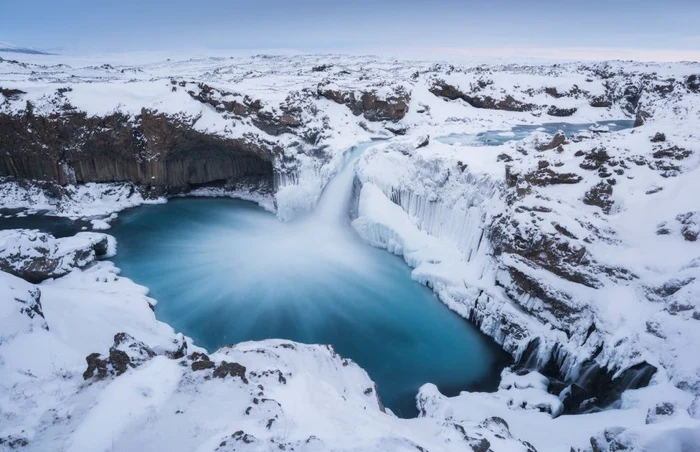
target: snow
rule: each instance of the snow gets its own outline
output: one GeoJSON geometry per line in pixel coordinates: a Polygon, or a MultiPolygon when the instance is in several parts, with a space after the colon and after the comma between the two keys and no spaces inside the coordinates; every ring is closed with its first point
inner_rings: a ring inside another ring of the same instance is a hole
{"type": "MultiPolygon", "coordinates": [[[[463,393],[449,399],[428,383],[417,396],[423,416],[404,421],[380,410],[367,373],[323,346],[268,341],[239,344],[211,354],[216,365],[232,361],[246,366],[249,385],[238,377],[214,378],[209,371],[192,371],[190,359],[165,357],[184,339],[155,317],[147,289],[121,277],[110,262],[60,262],[62,277],[34,285],[0,271],[0,439],[25,438],[28,450],[214,450],[220,448],[340,450],[465,450],[470,442],[459,433],[461,427],[471,439],[487,439],[493,451],[525,450],[524,439],[541,451],[589,450],[594,440],[610,449],[692,451],[700,442],[697,402],[700,395],[700,364],[694,351],[700,340],[700,242],[686,239],[698,230],[700,175],[699,96],[684,81],[700,71],[698,63],[663,64],[626,62],[597,63],[461,65],[355,56],[258,56],[225,58],[134,57],[21,57],[23,62],[0,61],[1,86],[27,92],[0,104],[0,113],[15,114],[32,101],[37,115],[54,113],[58,88],[71,87],[64,99],[91,116],[119,111],[134,117],[144,108],[196,118],[195,130],[230,138],[248,137],[276,148],[274,192],[201,188],[189,193],[198,196],[231,196],[254,201],[287,221],[314,209],[327,185],[347,163],[353,146],[379,138],[390,140],[370,146],[356,162],[354,228],[367,243],[404,257],[415,280],[430,286],[450,309],[471,320],[518,359],[534,339],[542,347],[534,360],[543,365],[557,346],[563,377],[580,383],[591,360],[618,376],[643,361],[658,368],[649,387],[624,392],[617,409],[578,415],[563,414],[563,400],[547,391],[550,381],[536,371],[521,375],[506,368],[496,393],[463,393]],[[437,138],[498,130],[503,137],[513,137],[512,126],[561,122],[580,125],[632,117],[641,110],[651,115],[644,126],[616,132],[599,125],[564,144],[563,151],[536,149],[552,138],[543,131],[499,146],[479,146],[468,140],[448,145],[437,138]],[[228,117],[186,93],[204,82],[235,100],[247,95],[262,102],[264,112],[278,112],[284,104],[301,108],[300,132],[273,136],[257,128],[249,118],[228,117]],[[409,112],[396,124],[366,121],[345,106],[314,95],[319,85],[351,93],[374,92],[384,99],[400,86],[410,92],[409,112]],[[120,331],[129,334],[159,354],[143,365],[102,381],[82,381],[86,355],[97,352],[105,354],[120,331]],[[440,80],[466,92],[501,99],[508,95],[536,108],[521,112],[474,108],[462,100],[444,100],[429,91],[440,80]],[[546,247],[580,251],[584,265],[571,264],[565,257],[548,268],[540,253],[525,254],[518,246],[546,247]],[[609,214],[585,200],[593,186],[614,178],[609,214]],[[530,176],[542,169],[579,175],[580,182],[539,186],[530,176]],[[532,279],[563,306],[559,311],[551,302],[519,288],[514,271],[532,279]],[[601,172],[581,166],[593,149],[604,149],[609,158],[601,172]],[[646,86],[637,103],[625,100],[627,87],[646,86]],[[688,156],[655,157],[674,146],[691,152],[688,156]],[[590,106],[597,95],[616,99],[611,107],[590,106]],[[570,116],[553,118],[547,107],[577,110],[570,116]],[[650,142],[657,131],[666,134],[666,143],[650,142]],[[497,421],[485,421],[495,415],[509,423],[509,432],[497,421]],[[310,70],[323,63],[332,65],[326,73],[310,70]],[[42,316],[26,308],[40,302],[42,316]],[[239,431],[255,437],[244,443],[239,431]]],[[[0,185],[0,207],[89,220],[95,230],[107,229],[116,211],[165,199],[148,200],[131,183],[68,185],[58,200],[42,187],[6,179],[0,185]]],[[[37,232],[1,232],[0,257],[21,255],[27,264],[37,258],[37,232]]],[[[103,235],[80,235],[64,239],[44,238],[52,256],[71,256],[103,235]]],[[[117,250],[114,240],[108,239],[110,256],[117,250]]],[[[187,339],[189,352],[200,350],[187,339]]]]}
{"type": "Polygon", "coordinates": [[[158,415],[165,403],[177,388],[182,373],[177,363],[162,356],[154,359],[140,369],[112,382],[103,390],[85,419],[79,424],[71,439],[67,450],[75,452],[92,452],[113,450],[114,439],[120,437],[130,424],[144,422],[149,415],[158,415]]]}

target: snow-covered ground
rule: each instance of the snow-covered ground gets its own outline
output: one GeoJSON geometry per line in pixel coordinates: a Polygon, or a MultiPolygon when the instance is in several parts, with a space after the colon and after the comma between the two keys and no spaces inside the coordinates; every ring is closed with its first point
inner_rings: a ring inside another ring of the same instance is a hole
{"type": "MultiPolygon", "coordinates": [[[[191,128],[201,134],[245,141],[269,153],[276,174],[272,193],[200,187],[191,194],[237,196],[254,200],[284,219],[313,208],[326,184],[346,161],[345,150],[374,138],[389,139],[368,149],[356,163],[354,227],[366,242],[403,256],[417,280],[432,287],[447,306],[473,321],[524,364],[556,377],[562,389],[537,372],[505,370],[498,393],[466,393],[447,399],[428,383],[416,397],[422,417],[405,421],[383,412],[365,372],[325,348],[275,341],[240,344],[205,357],[191,343],[154,318],[146,290],[117,275],[117,270],[105,261],[36,286],[0,272],[0,447],[24,447],[34,450],[466,450],[636,450],[691,451],[700,449],[700,363],[693,345],[700,343],[700,200],[700,64],[602,63],[460,65],[330,55],[138,61],[134,63],[24,55],[0,61],[0,116],[11,123],[27,115],[66,118],[75,112],[98,118],[119,112],[136,126],[144,109],[191,119],[191,128]],[[620,119],[635,119],[638,127],[611,133],[601,126],[571,137],[539,133],[498,146],[481,146],[470,140],[448,145],[437,138],[549,123],[585,124],[620,119]],[[625,391],[619,401],[589,387],[593,382],[623,389],[650,377],[649,387],[625,391]],[[588,411],[612,401],[616,409],[572,415],[562,413],[588,411]],[[92,372],[83,380],[87,356],[92,372]]],[[[105,228],[118,210],[148,202],[164,202],[126,181],[61,187],[10,178],[0,185],[0,206],[92,220],[95,229],[105,228]]],[[[157,143],[146,143],[138,159],[158,160],[157,143]]],[[[60,162],[62,175],[76,174],[70,159],[60,162]]],[[[25,240],[4,248],[30,249],[25,240]]],[[[4,149],[11,167],[16,149],[4,149]]]]}

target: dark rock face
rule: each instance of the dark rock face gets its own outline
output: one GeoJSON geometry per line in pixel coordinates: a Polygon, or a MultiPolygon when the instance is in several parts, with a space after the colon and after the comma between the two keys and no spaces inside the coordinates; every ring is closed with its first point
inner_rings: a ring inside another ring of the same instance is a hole
{"type": "Polygon", "coordinates": [[[645,124],[647,120],[651,115],[648,113],[640,109],[636,114],[635,119],[635,121],[633,127],[639,127],[645,124]]]}
{"type": "Polygon", "coordinates": [[[652,155],[653,159],[651,162],[643,161],[642,164],[647,164],[650,169],[658,171],[662,177],[674,177],[680,174],[682,169],[678,162],[683,160],[692,155],[692,151],[677,146],[673,146],[666,148],[659,146],[655,146],[655,150],[652,155]]]}
{"type": "Polygon", "coordinates": [[[536,171],[529,173],[524,176],[524,180],[535,186],[544,186],[562,184],[575,184],[581,181],[583,179],[580,175],[573,173],[562,173],[556,172],[549,168],[541,168],[536,171]]]}
{"type": "Polygon", "coordinates": [[[25,94],[27,93],[23,91],[18,89],[14,89],[4,88],[0,87],[0,95],[8,99],[17,99],[20,95],[25,94]]]}
{"type": "Polygon", "coordinates": [[[642,94],[642,87],[632,83],[633,82],[628,82],[621,90],[618,101],[622,106],[629,114],[633,114],[637,113],[642,94]]]}
{"type": "Polygon", "coordinates": [[[572,108],[568,109],[564,108],[559,108],[555,106],[550,106],[550,107],[547,112],[548,115],[558,117],[566,117],[571,116],[576,113],[577,109],[578,108],[572,108]]]}
{"type": "Polygon", "coordinates": [[[596,206],[601,208],[605,214],[609,214],[614,203],[611,199],[613,191],[613,186],[606,182],[600,182],[588,190],[584,196],[583,203],[587,205],[596,206]]]}
{"type": "Polygon", "coordinates": [[[534,110],[537,106],[533,104],[525,103],[517,100],[510,95],[506,95],[503,99],[495,99],[489,96],[477,95],[471,95],[464,93],[454,86],[442,81],[438,81],[430,88],[430,92],[435,95],[450,100],[462,99],[474,108],[499,110],[519,112],[525,112],[534,110]]]}
{"type": "Polygon", "coordinates": [[[649,140],[653,143],[664,142],[666,141],[666,137],[664,133],[658,132],[649,140]]]}
{"type": "Polygon", "coordinates": [[[683,214],[679,214],[675,219],[681,223],[681,232],[684,238],[688,241],[695,242],[700,234],[700,211],[696,211],[692,212],[688,212],[683,214]]]}
{"type": "Polygon", "coordinates": [[[222,361],[220,365],[213,371],[213,376],[217,378],[225,378],[228,376],[234,377],[238,377],[246,384],[248,384],[248,381],[246,377],[246,368],[240,364],[236,363],[229,363],[226,361],[222,361]]]}
{"type": "Polygon", "coordinates": [[[594,148],[589,152],[585,154],[585,158],[579,166],[583,169],[588,170],[596,170],[600,169],[602,165],[606,164],[610,159],[610,157],[604,148],[594,148]]]}
{"type": "Polygon", "coordinates": [[[180,191],[194,185],[253,176],[272,181],[272,152],[254,143],[239,139],[230,139],[203,133],[192,128],[197,118],[167,115],[143,108],[141,114],[134,117],[120,113],[114,113],[105,117],[89,116],[67,105],[63,111],[47,117],[34,115],[30,109],[17,115],[0,114],[0,175],[57,182],[61,184],[75,183],[129,181],[145,186],[155,186],[180,191]]]}
{"type": "MultiPolygon", "coordinates": [[[[676,146],[671,147],[657,150],[652,154],[653,158],[658,159],[666,158],[671,159],[678,160],[682,160],[692,155],[692,151],[676,146]]],[[[665,141],[665,135],[663,140],[660,141],[665,141]]]]}
{"type": "Polygon", "coordinates": [[[591,99],[589,103],[590,106],[596,108],[608,108],[612,106],[612,101],[606,96],[596,96],[591,99]]]}
{"type": "Polygon", "coordinates": [[[699,75],[694,74],[689,76],[686,80],[686,86],[688,90],[694,93],[700,93],[700,75],[699,75]]]}
{"type": "Polygon", "coordinates": [[[110,348],[108,356],[103,358],[101,354],[97,353],[93,353],[87,356],[86,359],[88,366],[83,376],[86,381],[91,378],[98,379],[102,379],[112,375],[119,376],[131,368],[137,367],[156,356],[155,352],[142,342],[136,340],[131,336],[125,333],[117,333],[114,337],[114,345],[110,348]]]}
{"type": "Polygon", "coordinates": [[[535,148],[539,151],[545,151],[557,148],[562,145],[566,143],[566,136],[563,132],[559,131],[554,136],[550,142],[545,144],[539,145],[535,148]]]}
{"type": "Polygon", "coordinates": [[[188,357],[192,360],[191,368],[193,371],[197,371],[204,370],[215,367],[215,363],[211,361],[208,355],[201,353],[195,352],[188,357]]]}
{"type": "MultiPolygon", "coordinates": [[[[543,302],[546,306],[547,312],[555,316],[556,318],[565,322],[573,322],[579,319],[583,310],[566,294],[558,291],[542,283],[536,279],[519,270],[514,267],[508,267],[507,270],[512,284],[504,285],[507,287],[506,292],[511,298],[516,299],[520,296],[525,294],[529,296],[535,297],[543,302]]],[[[539,311],[525,308],[526,311],[536,317],[542,318],[539,311]]]]}
{"type": "Polygon", "coordinates": [[[393,94],[385,98],[380,98],[376,92],[363,92],[358,96],[353,92],[346,92],[335,89],[330,89],[320,84],[317,90],[318,96],[328,99],[339,104],[348,106],[355,116],[363,115],[368,121],[397,121],[402,119],[408,111],[408,105],[410,101],[410,94],[403,87],[398,87],[393,94]]]}
{"type": "MultiPolygon", "coordinates": [[[[508,218],[504,216],[492,225],[490,239],[496,255],[507,253],[517,256],[530,267],[541,267],[567,280],[595,288],[598,284],[594,277],[583,271],[594,263],[589,260],[586,248],[570,241],[568,236],[548,235],[539,234],[533,229],[529,229],[522,234],[513,234],[509,232],[510,222],[508,218]]],[[[540,284],[533,279],[509,267],[507,269],[516,286],[524,293],[530,290],[535,290],[542,293],[550,299],[556,295],[544,287],[538,288],[540,284]]],[[[571,300],[567,297],[563,297],[561,301],[552,301],[553,304],[568,304],[571,300]]]]}
{"type": "MultiPolygon", "coordinates": [[[[594,412],[608,408],[617,401],[625,390],[636,389],[647,386],[657,369],[645,361],[630,367],[622,372],[619,377],[614,378],[617,368],[610,369],[602,367],[593,359],[582,364],[578,379],[574,381],[567,381],[562,375],[560,366],[567,358],[567,354],[558,345],[551,350],[548,361],[535,369],[550,379],[549,392],[559,396],[564,405],[564,414],[577,414],[594,412]]],[[[539,354],[540,343],[538,339],[534,339],[528,346],[517,365],[527,369],[533,369],[532,363],[538,361],[531,358],[539,354]]],[[[595,326],[591,326],[591,334],[595,331],[595,326]]]]}
{"type": "Polygon", "coordinates": [[[0,437],[0,446],[3,446],[3,448],[8,447],[10,450],[23,448],[29,444],[29,442],[27,438],[23,436],[13,435],[7,435],[9,436],[0,437]]]}

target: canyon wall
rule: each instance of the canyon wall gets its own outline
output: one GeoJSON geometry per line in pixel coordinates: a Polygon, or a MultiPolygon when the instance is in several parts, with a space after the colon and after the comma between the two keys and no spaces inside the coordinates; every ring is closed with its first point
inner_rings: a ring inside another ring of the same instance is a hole
{"type": "Polygon", "coordinates": [[[96,182],[130,181],[147,187],[156,187],[171,191],[181,191],[195,185],[253,177],[272,183],[272,151],[243,139],[230,139],[194,130],[190,120],[143,109],[140,115],[133,116],[116,113],[106,116],[88,116],[82,112],[64,112],[47,116],[34,115],[30,109],[13,115],[0,113],[0,174],[25,179],[45,180],[65,184],[96,182]]]}

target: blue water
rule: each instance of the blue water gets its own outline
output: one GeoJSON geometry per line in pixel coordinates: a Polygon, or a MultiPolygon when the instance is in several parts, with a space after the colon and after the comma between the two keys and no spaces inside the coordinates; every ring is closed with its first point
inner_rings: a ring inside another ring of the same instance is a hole
{"type": "Polygon", "coordinates": [[[82,220],[72,220],[68,218],[42,215],[36,214],[16,216],[18,210],[0,209],[0,230],[13,229],[34,229],[49,233],[58,238],[72,236],[86,228],[90,228],[90,223],[82,220]]]}
{"type": "MultiPolygon", "coordinates": [[[[456,395],[462,390],[496,390],[500,371],[511,359],[470,323],[447,309],[430,290],[411,279],[409,267],[398,257],[363,244],[348,224],[316,218],[284,223],[252,203],[226,199],[185,199],[173,200],[164,205],[144,206],[123,213],[110,231],[118,239],[118,254],[114,260],[124,275],[151,289],[150,295],[158,300],[156,316],[210,351],[231,343],[269,338],[283,338],[306,343],[332,344],[341,355],[359,363],[376,383],[383,402],[399,416],[416,416],[415,396],[422,383],[433,382],[447,395],[456,395]]],[[[342,212],[344,207],[325,201],[318,209],[342,212]]]]}
{"type": "Polygon", "coordinates": [[[590,131],[590,127],[600,126],[604,126],[608,127],[610,132],[620,131],[625,129],[632,128],[634,124],[634,120],[616,120],[614,121],[601,121],[597,123],[578,124],[560,123],[547,123],[539,125],[523,125],[515,126],[509,130],[492,130],[474,134],[453,134],[442,137],[436,138],[439,141],[449,144],[461,143],[478,146],[499,146],[510,141],[519,141],[527,137],[536,131],[542,131],[551,134],[553,134],[560,130],[564,132],[568,137],[590,131]]]}

